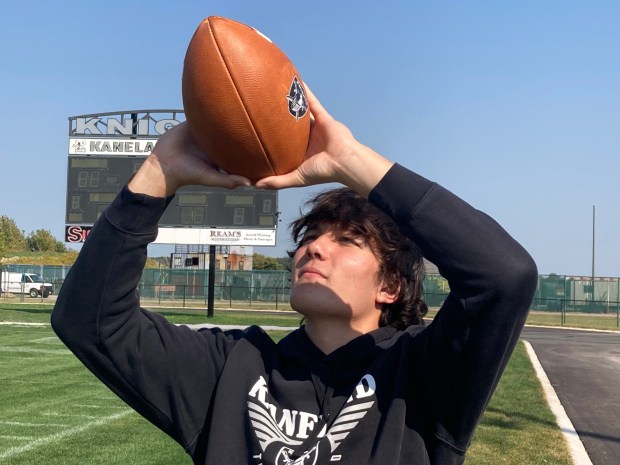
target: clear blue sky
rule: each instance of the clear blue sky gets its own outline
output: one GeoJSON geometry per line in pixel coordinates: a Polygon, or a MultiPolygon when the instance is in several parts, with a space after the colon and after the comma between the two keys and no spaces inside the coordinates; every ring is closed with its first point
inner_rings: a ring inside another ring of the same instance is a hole
{"type": "MultiPolygon", "coordinates": [[[[348,125],[359,139],[394,160],[447,187],[478,208],[490,214],[532,253],[541,273],[590,275],[592,255],[592,206],[596,205],[596,275],[620,277],[620,2],[614,1],[412,1],[223,1],[22,1],[4,3],[0,17],[0,213],[13,218],[26,233],[43,227],[63,239],[69,115],[149,108],[181,108],[181,73],[185,49],[198,23],[208,15],[222,15],[250,24],[265,33],[285,51],[329,111],[348,125]]],[[[300,203],[313,189],[282,191],[280,201],[284,226],[297,214],[300,203]]],[[[286,227],[280,228],[277,247],[260,251],[280,257],[288,245],[286,227]]]]}

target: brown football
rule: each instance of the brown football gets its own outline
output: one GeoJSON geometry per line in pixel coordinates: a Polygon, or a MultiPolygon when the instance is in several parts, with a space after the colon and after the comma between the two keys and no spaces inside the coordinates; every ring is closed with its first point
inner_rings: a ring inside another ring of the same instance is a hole
{"type": "Polygon", "coordinates": [[[245,176],[253,182],[266,176],[284,174],[294,170],[301,164],[307,147],[310,128],[307,99],[302,79],[287,56],[265,36],[252,27],[226,18],[211,16],[202,21],[191,40],[186,53],[183,72],[182,91],[185,116],[194,137],[210,159],[226,172],[245,176]]]}

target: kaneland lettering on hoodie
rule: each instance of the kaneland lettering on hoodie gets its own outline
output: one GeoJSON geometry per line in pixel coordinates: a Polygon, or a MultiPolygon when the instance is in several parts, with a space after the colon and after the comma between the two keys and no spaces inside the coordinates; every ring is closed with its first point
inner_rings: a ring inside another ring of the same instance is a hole
{"type": "Polygon", "coordinates": [[[313,413],[280,408],[268,401],[269,394],[266,380],[261,375],[248,394],[248,408],[252,427],[260,444],[263,453],[257,457],[262,458],[262,454],[267,455],[267,448],[273,444],[272,451],[275,458],[273,463],[306,463],[302,461],[296,462],[290,462],[295,452],[294,447],[300,446],[318,426],[320,429],[310,450],[301,452],[305,460],[309,460],[318,454],[320,442],[326,445],[331,455],[330,461],[340,461],[341,455],[333,455],[340,444],[363,419],[369,409],[374,405],[375,381],[372,375],[365,375],[355,388],[334,421],[329,427],[322,417],[313,413]],[[284,461],[277,459],[281,457],[284,461]]]}
{"type": "Polygon", "coordinates": [[[146,258],[147,245],[156,237],[158,220],[171,200],[136,194],[125,188],[95,225],[62,288],[52,316],[52,324],[59,336],[86,366],[129,405],[177,441],[197,464],[256,465],[462,464],[475,429],[519,337],[537,282],[537,270],[529,255],[497,223],[440,186],[395,164],[371,192],[368,200],[392,218],[448,280],[451,290],[431,324],[410,326],[402,331],[387,325],[356,337],[327,355],[316,347],[302,326],[276,343],[256,325],[243,330],[203,329],[196,331],[169,323],[165,318],[142,309],[136,289],[146,258]]]}

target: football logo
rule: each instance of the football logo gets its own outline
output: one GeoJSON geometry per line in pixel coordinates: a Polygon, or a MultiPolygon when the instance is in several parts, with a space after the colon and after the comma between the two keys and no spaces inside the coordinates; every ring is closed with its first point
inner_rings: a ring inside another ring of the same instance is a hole
{"type": "Polygon", "coordinates": [[[305,93],[301,84],[296,75],[293,80],[287,97],[289,112],[295,119],[296,121],[303,117],[307,113],[308,105],[305,93]]]}

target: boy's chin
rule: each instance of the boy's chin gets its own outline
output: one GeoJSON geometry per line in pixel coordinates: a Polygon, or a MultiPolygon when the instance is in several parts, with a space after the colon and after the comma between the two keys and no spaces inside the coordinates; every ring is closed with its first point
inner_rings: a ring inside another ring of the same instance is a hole
{"type": "Polygon", "coordinates": [[[349,305],[344,302],[341,298],[330,289],[320,284],[314,283],[298,283],[291,289],[290,304],[293,309],[304,316],[309,317],[322,314],[332,315],[336,312],[340,313],[342,312],[350,314],[352,313],[349,305]]]}

